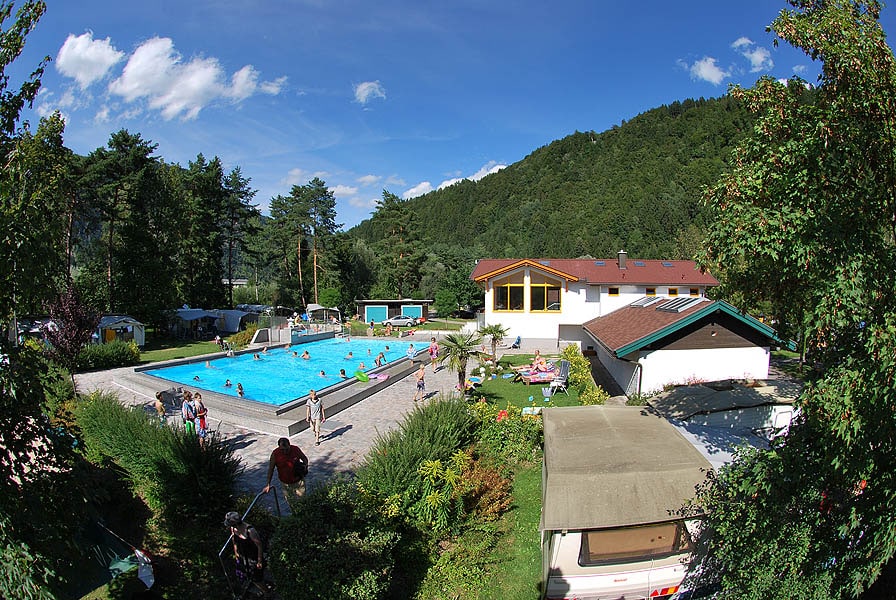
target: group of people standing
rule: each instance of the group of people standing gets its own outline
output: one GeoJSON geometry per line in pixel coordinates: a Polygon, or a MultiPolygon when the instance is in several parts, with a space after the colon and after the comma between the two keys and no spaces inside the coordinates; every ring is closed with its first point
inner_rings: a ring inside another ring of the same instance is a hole
{"type": "MultiPolygon", "coordinates": [[[[187,433],[195,434],[199,438],[200,444],[204,446],[206,442],[208,434],[207,418],[208,410],[205,406],[200,392],[193,393],[186,389],[183,393],[183,400],[181,404],[181,415],[184,427],[187,433]]],[[[161,424],[166,422],[166,410],[163,399],[162,392],[157,392],[154,406],[161,424]]]]}

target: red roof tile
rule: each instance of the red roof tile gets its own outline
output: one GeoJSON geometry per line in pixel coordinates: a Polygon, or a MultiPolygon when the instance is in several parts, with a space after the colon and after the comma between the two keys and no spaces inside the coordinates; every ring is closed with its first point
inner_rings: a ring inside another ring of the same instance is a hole
{"type": "Polygon", "coordinates": [[[708,299],[697,303],[681,312],[669,312],[657,309],[678,299],[671,298],[643,307],[627,306],[585,323],[583,327],[610,350],[614,352],[632,343],[636,342],[669,326],[708,306],[708,299]]]}
{"type": "Polygon", "coordinates": [[[509,269],[515,265],[535,267],[544,266],[546,271],[558,271],[590,284],[633,285],[708,286],[712,287],[720,285],[718,280],[709,273],[699,271],[694,261],[682,260],[665,261],[661,260],[644,260],[627,258],[627,269],[620,269],[616,258],[599,260],[573,259],[480,259],[470,277],[478,281],[486,280],[509,269]]]}

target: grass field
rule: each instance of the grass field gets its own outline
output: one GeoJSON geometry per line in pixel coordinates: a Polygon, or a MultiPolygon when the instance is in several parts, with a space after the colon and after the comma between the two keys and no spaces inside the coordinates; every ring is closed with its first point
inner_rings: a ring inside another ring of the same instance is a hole
{"type": "Polygon", "coordinates": [[[513,487],[514,506],[505,516],[506,532],[499,547],[494,556],[494,565],[490,572],[491,576],[482,592],[481,598],[493,600],[537,600],[540,596],[541,556],[539,530],[541,503],[541,462],[518,469],[514,476],[513,487]]]}
{"type": "Polygon", "coordinates": [[[168,360],[186,358],[219,352],[219,347],[212,341],[203,341],[148,338],[144,347],[141,351],[141,364],[144,364],[168,360]]]}

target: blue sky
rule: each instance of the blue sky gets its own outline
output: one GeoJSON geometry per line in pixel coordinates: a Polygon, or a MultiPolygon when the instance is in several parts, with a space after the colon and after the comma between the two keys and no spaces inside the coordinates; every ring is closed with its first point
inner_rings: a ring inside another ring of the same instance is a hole
{"type": "MultiPolygon", "coordinates": [[[[119,0],[48,0],[48,10],[29,40],[16,69],[29,70],[43,54],[53,57],[30,121],[58,109],[66,116],[66,145],[82,155],[106,144],[112,132],[125,128],[157,144],[160,158],[185,165],[199,153],[220,157],[228,170],[238,165],[258,192],[255,201],[265,213],[271,197],[320,176],[335,194],[339,221],[349,227],[368,217],[384,189],[408,199],[462,178],[477,179],[577,130],[601,132],[648,109],[682,99],[723,95],[731,82],[749,86],[762,74],[784,79],[796,73],[814,83],[819,66],[784,43],[775,48],[765,28],[786,5],[784,1],[604,1],[456,0],[452,2],[287,0],[212,0],[123,2],[119,0]]],[[[885,8],[882,23],[890,32],[891,10],[885,8]]]]}

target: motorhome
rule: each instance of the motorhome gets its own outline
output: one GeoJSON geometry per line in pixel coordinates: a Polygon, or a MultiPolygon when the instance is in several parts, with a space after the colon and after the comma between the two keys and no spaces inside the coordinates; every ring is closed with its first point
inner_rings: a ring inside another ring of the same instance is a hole
{"type": "Polygon", "coordinates": [[[590,600],[627,598],[669,598],[677,593],[686,572],[686,561],[693,548],[693,538],[699,523],[675,514],[695,494],[695,486],[703,481],[711,463],[670,422],[648,407],[610,406],[580,406],[543,409],[544,457],[542,480],[542,510],[540,526],[543,562],[543,597],[549,599],[590,600]]]}

